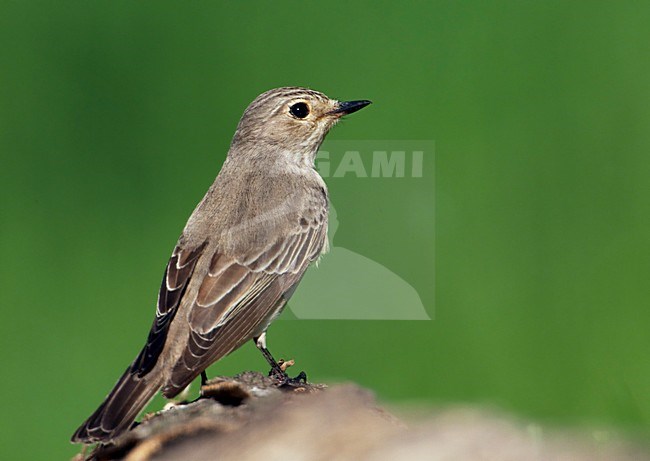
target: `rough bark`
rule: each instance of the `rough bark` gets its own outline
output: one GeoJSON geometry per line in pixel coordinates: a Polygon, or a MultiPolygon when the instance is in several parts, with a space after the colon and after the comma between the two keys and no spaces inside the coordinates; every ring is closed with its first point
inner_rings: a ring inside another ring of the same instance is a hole
{"type": "MultiPolygon", "coordinates": [[[[86,458],[91,460],[162,461],[182,460],[189,461],[230,460],[247,461],[286,460],[420,460],[451,460],[522,461],[557,460],[561,461],[650,460],[638,447],[610,438],[606,442],[592,435],[561,432],[545,433],[539,426],[518,424],[510,419],[487,414],[476,410],[454,409],[430,414],[409,426],[379,407],[370,392],[355,385],[338,385],[330,388],[320,385],[306,385],[278,387],[276,382],[257,373],[246,372],[232,378],[217,377],[202,388],[202,397],[194,402],[176,405],[163,411],[145,417],[143,422],[110,445],[96,447],[86,458]]],[[[77,460],[85,459],[79,454],[77,460]]]]}

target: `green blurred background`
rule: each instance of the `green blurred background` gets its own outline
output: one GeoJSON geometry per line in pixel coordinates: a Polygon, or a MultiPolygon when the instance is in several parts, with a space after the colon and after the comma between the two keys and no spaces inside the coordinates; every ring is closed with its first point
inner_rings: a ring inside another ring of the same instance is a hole
{"type": "MultiPolygon", "coordinates": [[[[2,459],[66,459],[78,450],[67,442],[74,428],[94,409],[141,346],[149,327],[162,270],[187,217],[217,173],[242,110],[259,93],[275,86],[305,85],[339,98],[370,98],[376,103],[333,130],[329,139],[433,139],[436,144],[435,170],[427,158],[423,182],[388,180],[329,180],[340,223],[335,243],[382,263],[416,288],[435,321],[283,321],[272,327],[269,341],[278,356],[293,356],[315,381],[353,380],[373,389],[383,401],[486,404],[545,423],[606,427],[646,434],[650,417],[650,311],[648,307],[650,259],[650,8],[648,2],[462,1],[397,3],[373,1],[310,5],[304,2],[34,2],[2,1],[0,8],[0,208],[2,392],[0,455],[2,459]],[[381,205],[371,201],[381,190],[381,205]]],[[[211,374],[267,368],[252,343],[210,369],[211,374]]]]}

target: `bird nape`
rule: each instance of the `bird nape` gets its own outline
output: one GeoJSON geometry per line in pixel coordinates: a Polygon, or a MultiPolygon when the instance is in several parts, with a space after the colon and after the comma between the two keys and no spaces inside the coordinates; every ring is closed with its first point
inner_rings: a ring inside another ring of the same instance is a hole
{"type": "Polygon", "coordinates": [[[339,102],[317,91],[296,87],[285,87],[267,91],[256,98],[248,107],[240,120],[225,161],[216,179],[190,217],[172,253],[163,277],[154,320],[145,345],[100,406],[77,430],[71,438],[74,443],[108,442],[128,430],[139,413],[160,389],[167,398],[175,397],[199,375],[206,380],[205,369],[249,340],[253,340],[271,366],[270,374],[280,385],[306,379],[304,373],[293,379],[288,376],[266,348],[266,331],[271,322],[279,315],[310,264],[316,260],[326,248],[329,201],[326,184],[313,167],[316,154],[327,133],[342,116],[357,111],[371,103],[366,100],[339,102]]]}

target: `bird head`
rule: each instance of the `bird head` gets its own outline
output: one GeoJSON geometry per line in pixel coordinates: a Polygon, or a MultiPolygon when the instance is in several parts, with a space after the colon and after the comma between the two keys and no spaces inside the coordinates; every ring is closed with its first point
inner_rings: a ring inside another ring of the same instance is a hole
{"type": "Polygon", "coordinates": [[[240,121],[231,146],[231,153],[237,155],[241,152],[245,155],[266,156],[280,155],[285,156],[290,160],[309,167],[313,166],[315,156],[327,133],[343,116],[358,111],[372,102],[367,100],[362,100],[342,102],[328,97],[322,93],[305,88],[295,87],[284,87],[268,91],[258,96],[246,109],[240,121]]]}

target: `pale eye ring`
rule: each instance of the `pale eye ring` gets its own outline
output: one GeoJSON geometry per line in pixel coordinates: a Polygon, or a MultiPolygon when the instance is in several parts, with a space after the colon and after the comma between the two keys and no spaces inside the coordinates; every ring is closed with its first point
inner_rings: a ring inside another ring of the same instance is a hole
{"type": "Polygon", "coordinates": [[[306,118],[310,114],[310,109],[308,104],[304,102],[297,102],[289,107],[289,111],[291,115],[297,118],[302,119],[306,118]]]}

